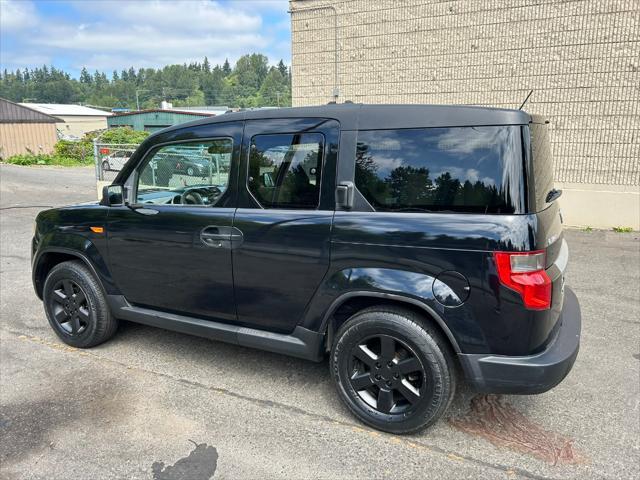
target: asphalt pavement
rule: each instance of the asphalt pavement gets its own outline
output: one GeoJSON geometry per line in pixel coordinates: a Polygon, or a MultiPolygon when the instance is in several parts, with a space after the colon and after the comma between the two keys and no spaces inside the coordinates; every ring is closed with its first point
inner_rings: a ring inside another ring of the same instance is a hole
{"type": "Polygon", "coordinates": [[[95,199],[94,171],[90,168],[21,167],[0,165],[0,479],[98,479],[109,478],[202,480],[212,478],[394,478],[640,478],[640,236],[636,233],[567,230],[566,235],[571,253],[567,282],[580,298],[583,316],[582,344],[576,365],[564,382],[550,392],[535,396],[486,396],[461,388],[447,417],[431,428],[412,436],[396,436],[373,431],[353,418],[339,400],[331,382],[326,362],[319,364],[123,322],[115,339],[88,351],[66,347],[49,328],[41,304],[33,292],[30,276],[30,243],[35,215],[44,208],[95,199]]]}

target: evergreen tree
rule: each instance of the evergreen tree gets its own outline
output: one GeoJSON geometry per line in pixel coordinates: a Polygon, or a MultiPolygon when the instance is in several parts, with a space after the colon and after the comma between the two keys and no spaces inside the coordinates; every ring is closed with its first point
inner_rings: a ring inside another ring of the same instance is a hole
{"type": "Polygon", "coordinates": [[[225,59],[222,69],[225,77],[230,75],[232,70],[231,69],[228,59],[225,59]]]}
{"type": "Polygon", "coordinates": [[[78,79],[73,79],[68,73],[54,67],[43,66],[32,69],[11,71],[5,69],[0,75],[0,97],[19,102],[23,100],[58,103],[74,103],[79,102],[112,107],[136,108],[136,90],[138,90],[142,108],[156,108],[164,97],[178,105],[201,105],[224,104],[232,107],[289,106],[291,101],[290,79],[288,70],[282,61],[270,68],[264,55],[252,54],[241,57],[233,68],[227,60],[223,65],[212,67],[207,57],[201,62],[193,62],[189,65],[169,65],[161,69],[145,68],[116,71],[108,77],[104,72],[96,71],[92,74],[85,68],[81,69],[78,79]]]}
{"type": "Polygon", "coordinates": [[[80,74],[80,83],[87,84],[93,83],[92,82],[92,78],[85,67],[83,67],[80,74]]]}
{"type": "Polygon", "coordinates": [[[288,68],[287,67],[284,63],[282,59],[278,62],[277,68],[283,77],[287,77],[288,72],[288,68]]]}

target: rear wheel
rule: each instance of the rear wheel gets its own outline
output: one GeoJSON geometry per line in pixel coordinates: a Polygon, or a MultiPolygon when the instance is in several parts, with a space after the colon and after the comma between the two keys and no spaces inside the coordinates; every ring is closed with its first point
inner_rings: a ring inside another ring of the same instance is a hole
{"type": "Polygon", "coordinates": [[[86,266],[81,261],[68,261],[56,265],[49,273],[45,281],[43,292],[43,297],[45,309],[50,325],[62,341],[75,347],[86,348],[97,345],[111,338],[117,329],[117,321],[112,315],[101,287],[86,266]]]}
{"type": "Polygon", "coordinates": [[[375,428],[392,433],[412,433],[433,424],[445,413],[455,393],[455,368],[453,358],[447,345],[439,333],[414,312],[396,307],[379,306],[367,309],[351,317],[337,332],[331,353],[331,370],[340,396],[354,414],[365,423],[375,428]]]}
{"type": "Polygon", "coordinates": [[[102,170],[105,171],[109,171],[111,170],[110,165],[108,162],[109,161],[103,161],[102,164],[102,170]]]}
{"type": "Polygon", "coordinates": [[[187,175],[190,176],[194,176],[195,172],[193,167],[188,167],[186,171],[187,175]]]}

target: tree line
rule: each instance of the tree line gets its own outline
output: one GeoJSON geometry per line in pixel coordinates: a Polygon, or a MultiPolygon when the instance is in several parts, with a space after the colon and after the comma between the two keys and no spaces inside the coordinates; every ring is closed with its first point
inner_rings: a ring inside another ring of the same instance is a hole
{"type": "Polygon", "coordinates": [[[233,66],[227,60],[221,65],[212,66],[206,56],[202,62],[168,65],[160,69],[148,68],[114,70],[109,78],[106,73],[98,71],[91,73],[84,67],[81,71],[78,79],[72,78],[70,74],[53,66],[11,71],[5,69],[0,75],[0,97],[16,102],[82,104],[110,108],[159,108],[161,100],[172,102],[174,107],[187,106],[222,105],[245,108],[267,106],[291,106],[291,77],[290,70],[281,59],[277,65],[269,66],[267,56],[253,53],[241,56],[233,66]]]}
{"type": "Polygon", "coordinates": [[[507,191],[503,192],[494,185],[478,180],[474,183],[468,180],[463,183],[446,170],[432,181],[428,168],[403,165],[394,168],[384,174],[379,171],[378,165],[369,151],[368,145],[358,141],[356,149],[355,181],[359,189],[369,201],[386,210],[409,211],[434,210],[453,210],[504,213],[510,213],[509,206],[511,202],[507,191]]]}

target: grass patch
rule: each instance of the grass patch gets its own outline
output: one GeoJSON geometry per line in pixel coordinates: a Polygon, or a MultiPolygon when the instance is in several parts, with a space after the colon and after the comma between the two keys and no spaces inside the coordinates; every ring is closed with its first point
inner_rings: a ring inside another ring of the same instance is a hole
{"type": "Polygon", "coordinates": [[[613,231],[617,233],[629,233],[633,232],[633,231],[632,227],[613,227],[613,231]]]}
{"type": "Polygon", "coordinates": [[[587,227],[583,228],[583,231],[588,232],[592,232],[593,230],[593,228],[589,226],[585,226],[587,227]]]}
{"type": "Polygon", "coordinates": [[[20,155],[15,155],[3,160],[3,162],[10,164],[27,166],[34,165],[47,165],[73,167],[74,166],[85,166],[93,164],[93,158],[91,157],[84,161],[79,159],[65,156],[45,154],[22,154],[20,155]]]}

